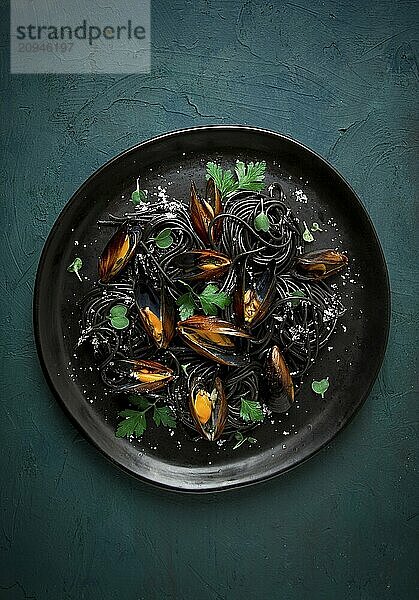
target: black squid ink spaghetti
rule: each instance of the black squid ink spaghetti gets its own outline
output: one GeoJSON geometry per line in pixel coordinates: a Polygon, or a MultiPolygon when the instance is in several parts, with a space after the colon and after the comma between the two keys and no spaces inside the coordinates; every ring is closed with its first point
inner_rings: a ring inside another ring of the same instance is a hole
{"type": "Polygon", "coordinates": [[[116,432],[117,436],[140,437],[146,428],[146,413],[151,410],[155,424],[174,428],[180,421],[189,434],[212,442],[257,428],[268,415],[290,411],[306,374],[333,333],[344,308],[336,292],[326,281],[346,266],[348,259],[342,252],[328,248],[307,253],[306,240],[299,221],[288,205],[280,184],[276,182],[266,190],[263,180],[266,166],[263,161],[245,164],[237,160],[235,173],[208,162],[205,196],[200,194],[195,183],[191,183],[189,201],[151,199],[138,187],[132,198],[136,205],[131,212],[99,222],[110,229],[109,241],[99,256],[98,282],[81,301],[81,331],[79,343],[90,345],[104,385],[115,394],[125,394],[127,408],[120,413],[121,421],[116,432]]]}

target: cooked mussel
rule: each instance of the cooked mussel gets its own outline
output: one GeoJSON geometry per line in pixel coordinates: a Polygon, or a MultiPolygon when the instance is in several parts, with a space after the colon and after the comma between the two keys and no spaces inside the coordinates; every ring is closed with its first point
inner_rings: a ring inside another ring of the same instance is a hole
{"type": "Polygon", "coordinates": [[[212,250],[193,250],[176,255],[171,263],[182,271],[182,278],[189,281],[199,281],[214,280],[224,275],[231,265],[231,261],[229,257],[219,252],[212,250]]]}
{"type": "Polygon", "coordinates": [[[165,387],[174,377],[173,370],[158,362],[147,360],[135,360],[121,359],[110,362],[103,374],[106,383],[110,386],[120,391],[127,391],[150,392],[165,387]]]}
{"type": "Polygon", "coordinates": [[[237,272],[233,306],[234,306],[235,320],[239,326],[249,328],[254,327],[260,323],[266,315],[275,295],[276,284],[275,271],[275,261],[271,260],[268,264],[264,272],[259,276],[249,282],[248,271],[245,267],[246,263],[241,261],[237,264],[237,272]]]}
{"type": "Polygon", "coordinates": [[[134,294],[142,325],[147,334],[153,341],[158,348],[167,348],[173,337],[175,332],[175,308],[168,294],[164,285],[160,285],[160,292],[155,291],[148,281],[139,278],[134,287],[134,294]]]}
{"type": "Polygon", "coordinates": [[[332,249],[324,249],[307,253],[296,258],[293,269],[293,274],[300,279],[313,280],[322,280],[339,271],[345,267],[348,263],[348,259],[346,255],[332,249]]]}
{"type": "Polygon", "coordinates": [[[267,406],[274,412],[280,413],[285,412],[289,409],[294,400],[294,386],[290,372],[285,360],[278,346],[273,346],[268,352],[265,363],[265,377],[261,379],[264,383],[267,397],[266,402],[267,406]]]}
{"type": "Polygon", "coordinates": [[[209,385],[200,378],[196,378],[191,382],[189,398],[189,408],[196,427],[203,437],[210,441],[216,441],[221,435],[224,429],[226,423],[228,411],[228,406],[224,389],[220,378],[216,375],[213,384],[209,385]]]}
{"type": "MultiPolygon", "coordinates": [[[[205,198],[200,197],[193,181],[191,185],[190,208],[191,219],[194,229],[198,235],[205,244],[209,244],[211,241],[209,238],[209,227],[210,223],[216,216],[222,212],[222,208],[221,195],[212,178],[207,181],[205,198]]],[[[212,230],[212,237],[215,244],[221,236],[221,219],[214,226],[212,230]]]]}
{"type": "Polygon", "coordinates": [[[131,259],[141,238],[141,232],[139,227],[134,227],[126,222],[120,226],[108,242],[99,258],[98,267],[99,277],[102,283],[107,283],[119,274],[131,259]]]}
{"type": "Polygon", "coordinates": [[[177,324],[177,329],[179,334],[185,343],[202,356],[223,365],[236,366],[244,366],[248,361],[238,347],[238,338],[248,338],[251,336],[245,331],[238,328],[231,323],[212,316],[207,316],[195,315],[177,324]]]}

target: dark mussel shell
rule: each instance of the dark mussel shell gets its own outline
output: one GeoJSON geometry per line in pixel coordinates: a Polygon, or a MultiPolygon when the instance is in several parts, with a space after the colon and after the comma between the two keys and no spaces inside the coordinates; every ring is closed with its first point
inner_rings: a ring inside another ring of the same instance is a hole
{"type": "Polygon", "coordinates": [[[294,264],[292,272],[297,278],[308,280],[320,280],[324,279],[346,267],[348,263],[348,257],[344,254],[332,249],[324,249],[313,251],[297,257],[294,264]]]}
{"type": "Polygon", "coordinates": [[[134,288],[134,294],[136,303],[143,328],[158,348],[167,348],[175,333],[175,308],[163,284],[161,285],[159,293],[155,291],[149,282],[138,279],[134,288]]]}
{"type": "Polygon", "coordinates": [[[118,275],[131,259],[141,238],[141,232],[139,227],[134,227],[127,223],[123,223],[117,230],[108,242],[98,260],[98,268],[99,278],[102,283],[107,283],[118,275]]]}
{"type": "Polygon", "coordinates": [[[290,407],[294,400],[294,387],[291,375],[289,369],[281,352],[277,346],[273,346],[269,351],[266,358],[264,373],[264,378],[262,375],[262,380],[264,383],[267,397],[266,404],[273,412],[280,413],[286,412],[290,407]]]}
{"type": "Polygon", "coordinates": [[[201,281],[214,280],[224,275],[231,265],[231,261],[229,257],[223,254],[213,250],[206,250],[193,250],[179,254],[172,259],[171,263],[178,268],[182,270],[182,278],[189,281],[201,281]]]}
{"type": "Polygon", "coordinates": [[[174,377],[173,370],[158,362],[147,360],[135,360],[121,359],[110,362],[105,371],[105,382],[112,387],[120,391],[126,391],[149,392],[160,389],[166,386],[174,377]]]}
{"type": "Polygon", "coordinates": [[[271,260],[268,264],[264,272],[251,283],[247,283],[247,277],[246,262],[240,261],[237,268],[236,287],[233,300],[233,304],[236,322],[240,327],[251,328],[257,326],[265,317],[271,305],[275,295],[276,286],[275,267],[275,261],[271,260]]]}
{"type": "Polygon", "coordinates": [[[226,423],[228,411],[228,405],[223,385],[221,379],[217,376],[211,386],[199,378],[192,380],[189,393],[189,406],[191,414],[197,429],[203,437],[210,441],[216,441],[221,435],[224,429],[226,423]]]}
{"type": "MultiPolygon", "coordinates": [[[[196,189],[194,182],[191,183],[190,210],[191,219],[194,229],[204,244],[208,244],[212,241],[209,238],[209,225],[213,218],[222,212],[222,208],[221,195],[212,178],[210,178],[207,183],[205,199],[200,197],[196,189]]],[[[213,228],[212,233],[212,237],[215,244],[219,241],[221,234],[221,221],[218,221],[213,228]]]]}
{"type": "Polygon", "coordinates": [[[212,316],[207,316],[195,315],[177,324],[177,330],[184,342],[196,352],[207,359],[212,360],[220,364],[230,366],[244,366],[249,361],[241,354],[238,344],[237,338],[249,338],[250,336],[247,332],[234,326],[233,324],[212,316]]]}

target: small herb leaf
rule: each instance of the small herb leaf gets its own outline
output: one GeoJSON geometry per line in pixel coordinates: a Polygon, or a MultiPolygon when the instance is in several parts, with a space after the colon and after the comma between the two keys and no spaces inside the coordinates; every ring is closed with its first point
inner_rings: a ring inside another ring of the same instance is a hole
{"type": "Polygon", "coordinates": [[[205,314],[215,316],[218,312],[218,308],[225,309],[231,302],[231,298],[225,293],[219,290],[218,286],[213,284],[208,284],[201,294],[199,296],[202,308],[205,314]]]}
{"type": "Polygon", "coordinates": [[[328,390],[329,386],[329,379],[328,377],[319,381],[313,380],[312,384],[311,385],[313,391],[317,394],[321,395],[322,398],[324,398],[324,393],[328,390]]]}
{"type": "Polygon", "coordinates": [[[176,421],[173,414],[172,410],[167,406],[160,407],[154,406],[153,419],[157,426],[161,424],[166,427],[172,428],[176,428],[176,421]]]}
{"type": "Polygon", "coordinates": [[[177,299],[176,303],[179,308],[180,319],[183,321],[187,319],[195,313],[197,306],[191,292],[187,292],[181,296],[177,299]]]}
{"type": "Polygon", "coordinates": [[[241,446],[246,440],[247,439],[240,431],[236,432],[235,436],[234,436],[237,441],[237,443],[233,446],[233,450],[235,450],[241,446]]]}
{"type": "Polygon", "coordinates": [[[314,241],[314,238],[307,226],[306,222],[304,220],[304,227],[305,227],[302,238],[303,236],[304,241],[309,243],[314,241]]]}
{"type": "Polygon", "coordinates": [[[169,228],[167,228],[158,233],[155,239],[156,244],[159,248],[164,249],[169,248],[173,243],[172,230],[169,228]]]}
{"type": "Polygon", "coordinates": [[[120,413],[120,416],[126,417],[118,426],[116,432],[116,437],[130,437],[134,435],[139,438],[143,434],[146,429],[147,425],[145,414],[142,412],[126,409],[120,413]]]}
{"type": "Polygon", "coordinates": [[[235,170],[239,181],[238,184],[239,189],[242,189],[254,191],[259,191],[263,189],[264,185],[263,181],[265,176],[266,165],[265,161],[257,162],[256,163],[250,162],[246,166],[244,162],[237,160],[235,170]]]}
{"type": "Polygon", "coordinates": [[[67,271],[70,272],[74,272],[81,282],[82,280],[79,273],[79,272],[82,267],[82,260],[80,257],[76,257],[72,263],[67,267],[67,271]]]}
{"type": "Polygon", "coordinates": [[[139,182],[140,178],[137,178],[137,184],[136,189],[131,195],[131,200],[134,205],[137,205],[143,203],[147,201],[147,195],[146,191],[140,189],[139,184],[139,182]]]}
{"type": "Polygon", "coordinates": [[[291,305],[294,307],[298,306],[300,302],[300,298],[301,299],[306,297],[303,291],[299,290],[295,290],[289,295],[296,299],[294,299],[290,300],[291,305]]]}
{"type": "Polygon", "coordinates": [[[255,217],[254,222],[254,227],[256,231],[260,231],[267,232],[269,229],[270,225],[269,218],[267,214],[263,212],[261,212],[255,217]]]}
{"type": "Polygon", "coordinates": [[[212,178],[222,197],[226,196],[226,195],[236,191],[239,189],[239,184],[235,181],[233,173],[229,170],[223,170],[220,166],[213,162],[208,162],[206,166],[207,170],[206,177],[207,180],[212,178]]]}
{"type": "Polygon", "coordinates": [[[111,318],[111,324],[114,328],[119,330],[126,329],[129,325],[130,324],[129,319],[124,316],[117,316],[111,318]]]}
{"type": "Polygon", "coordinates": [[[132,395],[128,396],[128,399],[130,403],[135,405],[139,408],[143,410],[147,409],[150,405],[149,401],[143,396],[136,394],[137,395],[132,395]]]}
{"type": "Polygon", "coordinates": [[[110,312],[110,316],[111,318],[118,317],[125,317],[125,316],[127,312],[127,307],[124,305],[116,305],[111,308],[110,312]]]}
{"type": "Polygon", "coordinates": [[[128,327],[130,323],[128,318],[126,317],[127,309],[124,305],[116,305],[111,308],[108,317],[110,321],[112,326],[115,329],[120,330],[124,329],[128,327]]]}
{"type": "Polygon", "coordinates": [[[318,231],[323,231],[320,227],[318,223],[317,222],[313,222],[311,227],[311,231],[315,232],[318,231]]]}
{"type": "Polygon", "coordinates": [[[264,417],[263,411],[260,403],[256,401],[247,400],[241,397],[241,401],[240,416],[246,421],[263,421],[264,417]]]}
{"type": "Polygon", "coordinates": [[[247,441],[250,445],[257,443],[257,439],[253,437],[246,437],[239,431],[237,431],[234,436],[237,441],[237,443],[233,446],[233,450],[234,450],[238,448],[247,441]]]}
{"type": "Polygon", "coordinates": [[[143,203],[147,201],[147,195],[145,191],[143,190],[135,190],[131,195],[131,200],[134,205],[137,205],[143,203]]]}

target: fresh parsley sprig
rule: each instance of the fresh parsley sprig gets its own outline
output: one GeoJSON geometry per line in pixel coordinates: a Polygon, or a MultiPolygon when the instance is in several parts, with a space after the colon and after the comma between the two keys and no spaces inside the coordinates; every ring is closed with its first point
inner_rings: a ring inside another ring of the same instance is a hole
{"type": "Polygon", "coordinates": [[[207,168],[206,179],[212,178],[222,197],[224,197],[239,190],[259,191],[264,188],[264,180],[266,168],[266,161],[250,162],[246,164],[242,161],[237,160],[234,171],[237,178],[236,180],[234,175],[230,169],[224,170],[221,166],[214,162],[208,162],[206,166],[207,168]]]}
{"type": "Polygon", "coordinates": [[[238,179],[239,189],[254,191],[261,191],[264,187],[264,181],[266,166],[266,161],[254,162],[250,162],[246,165],[243,161],[237,161],[235,169],[238,179]]]}
{"type": "Polygon", "coordinates": [[[222,197],[224,197],[229,194],[238,190],[239,188],[239,183],[235,181],[233,173],[230,169],[224,170],[217,164],[213,162],[208,162],[206,166],[207,170],[206,178],[208,179],[212,178],[222,197]]]}
{"type": "Polygon", "coordinates": [[[134,436],[138,438],[142,436],[147,427],[147,422],[146,413],[153,408],[153,419],[157,427],[161,425],[170,428],[176,428],[176,422],[175,417],[169,406],[157,406],[157,401],[153,403],[143,396],[137,395],[131,395],[129,398],[130,403],[137,406],[139,410],[127,409],[119,412],[119,417],[125,419],[119,423],[116,432],[117,437],[129,437],[134,436]]]}
{"type": "Polygon", "coordinates": [[[241,398],[240,416],[246,421],[252,422],[263,421],[264,415],[261,404],[259,402],[245,399],[246,398],[241,398]]]}
{"type": "Polygon", "coordinates": [[[176,303],[179,308],[179,312],[181,320],[185,320],[196,313],[195,312],[201,308],[206,315],[215,316],[218,314],[218,309],[224,309],[231,303],[231,299],[229,295],[219,289],[217,285],[213,284],[208,284],[203,291],[199,294],[194,291],[193,288],[184,282],[180,282],[188,288],[188,291],[177,299],[176,303]]]}

